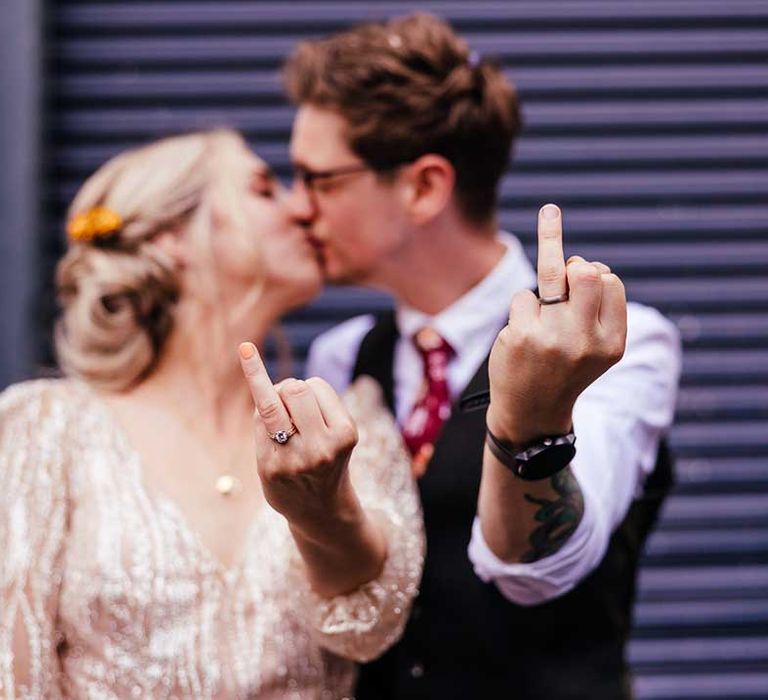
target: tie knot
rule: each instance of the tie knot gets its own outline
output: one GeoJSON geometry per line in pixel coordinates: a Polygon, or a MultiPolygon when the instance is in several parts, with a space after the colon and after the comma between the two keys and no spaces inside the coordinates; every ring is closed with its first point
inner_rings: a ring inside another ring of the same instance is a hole
{"type": "Polygon", "coordinates": [[[445,354],[446,357],[453,354],[453,350],[449,343],[436,331],[430,327],[423,327],[413,335],[413,343],[422,355],[431,355],[436,353],[445,354]]]}
{"type": "Polygon", "coordinates": [[[435,367],[445,367],[450,359],[454,354],[454,351],[450,344],[436,331],[429,327],[424,327],[417,332],[413,337],[413,341],[415,346],[422,356],[425,362],[425,367],[429,374],[429,369],[435,367]]]}

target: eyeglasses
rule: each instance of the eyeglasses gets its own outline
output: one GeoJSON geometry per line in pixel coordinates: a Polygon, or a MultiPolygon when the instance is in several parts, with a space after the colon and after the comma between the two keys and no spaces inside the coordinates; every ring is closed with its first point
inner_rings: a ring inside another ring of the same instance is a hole
{"type": "Polygon", "coordinates": [[[301,182],[306,189],[311,192],[314,191],[316,182],[324,182],[336,177],[360,173],[372,170],[371,166],[364,163],[360,163],[327,170],[311,170],[301,166],[295,166],[293,173],[293,183],[301,182]]]}

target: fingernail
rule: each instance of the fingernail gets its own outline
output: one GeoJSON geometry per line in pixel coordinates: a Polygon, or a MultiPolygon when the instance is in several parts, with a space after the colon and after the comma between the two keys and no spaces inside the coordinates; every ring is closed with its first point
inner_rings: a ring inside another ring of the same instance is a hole
{"type": "Polygon", "coordinates": [[[255,347],[252,343],[248,342],[244,342],[239,345],[239,353],[242,359],[247,360],[253,357],[255,353],[255,347]]]}
{"type": "Polygon", "coordinates": [[[551,220],[558,218],[560,211],[558,207],[554,204],[547,204],[542,207],[541,212],[543,218],[551,220]]]}

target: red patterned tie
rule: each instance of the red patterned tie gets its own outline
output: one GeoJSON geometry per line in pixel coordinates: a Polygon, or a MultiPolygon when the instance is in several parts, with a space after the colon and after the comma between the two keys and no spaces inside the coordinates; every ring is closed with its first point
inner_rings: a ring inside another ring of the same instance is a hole
{"type": "Polygon", "coordinates": [[[421,393],[403,427],[403,437],[413,457],[413,473],[419,479],[425,472],[434,451],[434,444],[444,423],[451,414],[451,401],[446,376],[448,362],[455,353],[450,345],[433,329],[426,327],[416,333],[413,340],[422,357],[424,365],[424,380],[421,393]]]}

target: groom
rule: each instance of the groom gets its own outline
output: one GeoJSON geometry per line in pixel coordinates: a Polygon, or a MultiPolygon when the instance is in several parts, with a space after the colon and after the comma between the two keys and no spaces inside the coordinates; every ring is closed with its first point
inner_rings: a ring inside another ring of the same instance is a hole
{"type": "Polygon", "coordinates": [[[363,25],[324,40],[301,43],[284,67],[288,95],[298,107],[290,146],[295,176],[290,206],[305,224],[331,284],[362,284],[392,292],[395,312],[354,318],[318,338],[310,350],[308,373],[322,376],[340,390],[360,373],[376,377],[403,430],[421,493],[427,536],[427,557],[420,593],[403,637],[384,657],[362,668],[356,698],[507,698],[629,698],[624,648],[629,631],[637,560],[672,476],[662,439],[672,419],[679,368],[678,338],[672,326],[654,310],[626,302],[622,282],[603,264],[563,255],[563,213],[552,203],[541,208],[538,220],[538,261],[534,272],[516,238],[497,229],[497,192],[520,121],[515,91],[497,67],[474,55],[447,24],[429,15],[413,15],[383,23],[363,25]]]}

